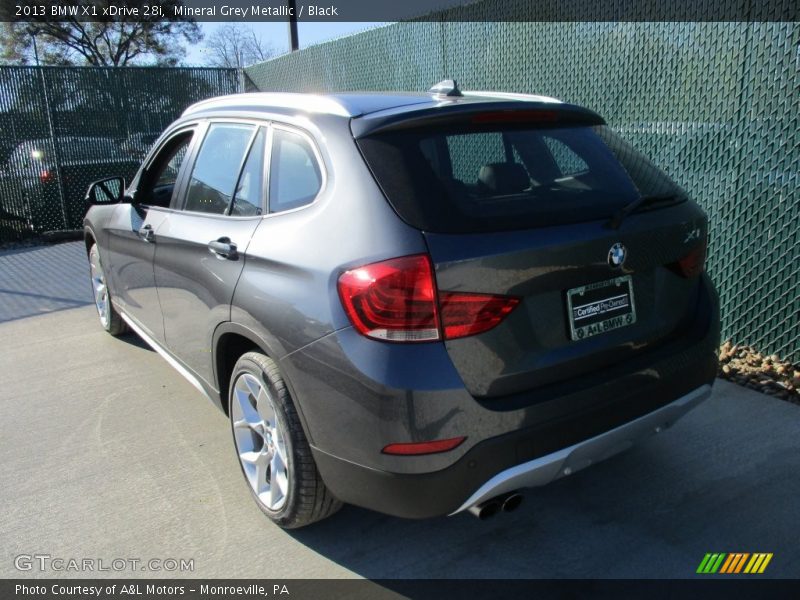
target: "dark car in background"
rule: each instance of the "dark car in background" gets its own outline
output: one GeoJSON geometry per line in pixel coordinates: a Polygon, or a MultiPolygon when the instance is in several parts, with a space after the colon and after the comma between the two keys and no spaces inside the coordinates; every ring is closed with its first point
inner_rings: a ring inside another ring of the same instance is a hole
{"type": "Polygon", "coordinates": [[[110,175],[135,173],[148,149],[143,138],[136,137],[122,140],[109,137],[85,136],[61,136],[54,138],[40,138],[27,140],[18,144],[9,153],[0,170],[0,187],[3,199],[3,210],[18,219],[25,220],[34,231],[70,228],[78,226],[87,207],[84,202],[85,192],[91,182],[110,175]]]}
{"type": "Polygon", "coordinates": [[[127,188],[120,177],[98,181],[87,192],[93,205],[85,218],[85,238],[100,324],[114,336],[130,327],[228,415],[236,452],[247,485],[263,513],[284,528],[305,526],[350,503],[401,517],[423,518],[468,511],[482,518],[518,507],[522,491],[574,473],[670,426],[709,395],[716,371],[719,324],[717,296],[705,270],[707,217],[680,187],[614,134],[594,111],[539,96],[459,91],[453,82],[444,82],[427,93],[243,94],[195,103],[164,132],[127,188]]]}

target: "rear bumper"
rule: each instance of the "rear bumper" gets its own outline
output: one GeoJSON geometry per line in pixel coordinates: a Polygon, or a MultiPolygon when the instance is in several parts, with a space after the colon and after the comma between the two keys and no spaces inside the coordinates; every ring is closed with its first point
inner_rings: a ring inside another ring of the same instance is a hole
{"type": "Polygon", "coordinates": [[[346,502],[402,518],[428,518],[458,513],[503,493],[543,485],[621,452],[637,442],[666,428],[711,395],[711,384],[705,384],[656,410],[606,432],[536,458],[529,459],[537,438],[544,430],[521,430],[480,442],[453,465],[435,472],[415,474],[394,473],[370,468],[341,459],[312,447],[315,459],[326,483],[334,495],[346,502]]]}
{"type": "Polygon", "coordinates": [[[677,400],[655,411],[600,435],[547,455],[502,471],[485,483],[468,498],[453,514],[466,510],[501,494],[521,489],[542,486],[624,451],[637,442],[669,427],[690,410],[709,397],[711,393],[711,385],[704,385],[683,396],[677,400]]]}

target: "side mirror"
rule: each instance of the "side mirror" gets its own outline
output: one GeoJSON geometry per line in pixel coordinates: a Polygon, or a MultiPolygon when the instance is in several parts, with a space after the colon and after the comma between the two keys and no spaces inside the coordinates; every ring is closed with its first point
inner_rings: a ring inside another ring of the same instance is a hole
{"type": "Polygon", "coordinates": [[[110,177],[90,183],[85,199],[90,205],[105,205],[118,203],[124,200],[125,183],[123,177],[110,177]]]}

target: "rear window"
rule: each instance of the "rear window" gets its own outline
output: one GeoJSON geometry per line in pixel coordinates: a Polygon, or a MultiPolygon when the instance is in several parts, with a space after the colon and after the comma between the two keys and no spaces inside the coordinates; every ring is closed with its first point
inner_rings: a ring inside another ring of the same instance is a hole
{"type": "Polygon", "coordinates": [[[684,196],[683,191],[649,161],[604,126],[576,126],[524,128],[500,125],[495,129],[472,130],[463,128],[405,130],[378,134],[357,140],[365,159],[394,209],[409,224],[423,230],[448,233],[460,233],[531,228],[608,218],[623,206],[643,195],[684,196]]]}

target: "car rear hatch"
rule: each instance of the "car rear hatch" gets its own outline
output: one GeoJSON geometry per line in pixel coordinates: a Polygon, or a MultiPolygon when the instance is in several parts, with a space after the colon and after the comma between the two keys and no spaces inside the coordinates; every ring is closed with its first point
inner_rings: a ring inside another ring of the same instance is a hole
{"type": "Polygon", "coordinates": [[[483,398],[502,397],[577,378],[648,352],[676,337],[688,327],[696,309],[699,278],[705,255],[706,217],[666,175],[614,135],[594,113],[574,106],[519,102],[455,103],[451,106],[381,118],[353,120],[353,132],[364,157],[391,205],[402,219],[423,232],[435,272],[440,305],[450,292],[489,294],[516,298],[519,302],[496,326],[479,334],[444,340],[450,356],[472,396],[483,398]],[[641,209],[620,219],[622,209],[638,201],[641,209]]]}

